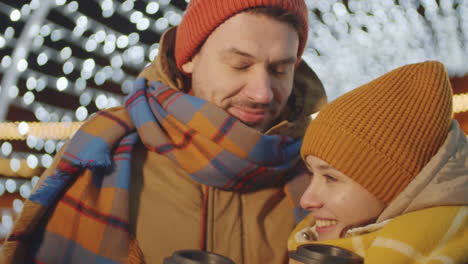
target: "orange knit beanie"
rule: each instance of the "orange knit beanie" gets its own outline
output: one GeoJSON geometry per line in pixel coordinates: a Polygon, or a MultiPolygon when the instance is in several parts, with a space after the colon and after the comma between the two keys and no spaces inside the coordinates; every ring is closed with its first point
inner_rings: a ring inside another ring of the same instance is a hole
{"type": "Polygon", "coordinates": [[[452,119],[452,91],[448,76],[442,64],[434,61],[400,67],[340,97],[323,108],[307,129],[301,150],[302,158],[311,155],[321,158],[339,171],[350,177],[386,204],[390,203],[414,178],[437,152],[446,139],[452,119]]]}
{"type": "Polygon", "coordinates": [[[216,28],[225,21],[236,14],[250,8],[259,7],[274,7],[286,10],[298,16],[301,22],[299,36],[299,40],[298,59],[302,56],[306,44],[308,33],[308,10],[304,0],[191,0],[188,5],[183,19],[177,30],[175,48],[175,57],[177,66],[183,73],[182,66],[189,61],[198,50],[201,45],[216,28]]]}

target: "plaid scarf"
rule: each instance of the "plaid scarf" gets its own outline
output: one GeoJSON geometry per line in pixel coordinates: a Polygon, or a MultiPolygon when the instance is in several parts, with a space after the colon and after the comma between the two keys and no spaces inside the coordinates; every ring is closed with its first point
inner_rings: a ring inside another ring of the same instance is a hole
{"type": "Polygon", "coordinates": [[[14,258],[25,244],[30,243],[35,263],[140,263],[141,255],[133,237],[129,232],[129,196],[132,149],[140,139],[147,149],[168,157],[182,168],[195,180],[203,184],[231,191],[248,191],[284,183],[298,173],[299,150],[301,141],[284,136],[264,135],[240,122],[223,110],[204,100],[180,92],[160,83],[152,82],[148,88],[146,79],[138,79],[135,83],[135,91],[126,99],[126,109],[99,112],[78,130],[67,146],[53,174],[46,176],[25,204],[24,210],[3,249],[6,263],[15,262],[14,258]],[[44,220],[52,207],[54,218],[44,220]]]}

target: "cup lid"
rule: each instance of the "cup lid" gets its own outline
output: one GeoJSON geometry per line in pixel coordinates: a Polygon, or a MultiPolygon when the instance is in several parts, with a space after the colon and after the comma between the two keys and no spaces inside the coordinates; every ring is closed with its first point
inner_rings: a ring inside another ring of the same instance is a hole
{"type": "Polygon", "coordinates": [[[173,253],[173,255],[164,259],[164,264],[236,264],[228,258],[221,255],[209,252],[198,250],[181,250],[173,253]]]}
{"type": "Polygon", "coordinates": [[[307,264],[359,264],[363,263],[363,258],[353,252],[343,248],[335,246],[322,244],[306,244],[298,247],[297,250],[289,253],[290,258],[301,262],[307,264]]]}

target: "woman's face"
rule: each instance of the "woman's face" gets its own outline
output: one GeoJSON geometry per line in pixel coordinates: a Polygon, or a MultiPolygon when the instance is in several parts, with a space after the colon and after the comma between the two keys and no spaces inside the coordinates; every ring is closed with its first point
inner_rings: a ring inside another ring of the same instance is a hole
{"type": "Polygon", "coordinates": [[[385,207],[385,204],[379,200],[362,186],[355,182],[350,178],[332,167],[326,162],[315,156],[307,156],[305,162],[312,176],[311,181],[305,192],[301,198],[301,207],[311,212],[316,221],[316,229],[319,241],[339,238],[343,236],[346,230],[352,227],[360,226],[371,223],[378,217],[385,207]]]}

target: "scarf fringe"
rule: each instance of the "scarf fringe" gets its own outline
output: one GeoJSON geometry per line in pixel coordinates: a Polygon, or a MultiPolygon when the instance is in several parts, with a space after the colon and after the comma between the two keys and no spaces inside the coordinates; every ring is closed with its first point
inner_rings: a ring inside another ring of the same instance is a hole
{"type": "Polygon", "coordinates": [[[45,214],[46,210],[42,205],[35,203],[29,200],[26,200],[25,204],[20,216],[18,218],[15,223],[15,227],[8,236],[9,240],[5,241],[1,251],[0,263],[5,264],[10,264],[18,263],[18,260],[24,260],[21,263],[25,262],[26,255],[28,251],[26,247],[29,245],[25,243],[28,242],[27,236],[28,238],[31,234],[32,230],[36,228],[37,223],[39,223],[39,219],[45,214]],[[34,223],[33,225],[30,223],[34,223]]]}
{"type": "Polygon", "coordinates": [[[128,258],[126,264],[143,264],[145,263],[143,254],[140,248],[136,239],[134,238],[132,239],[131,239],[129,247],[129,253],[128,258]]]}
{"type": "Polygon", "coordinates": [[[54,203],[58,197],[60,193],[66,190],[66,185],[70,183],[70,182],[73,177],[68,172],[62,171],[58,171],[52,175],[47,177],[44,181],[30,197],[29,199],[34,202],[41,204],[44,206],[48,206],[54,203]]]}

